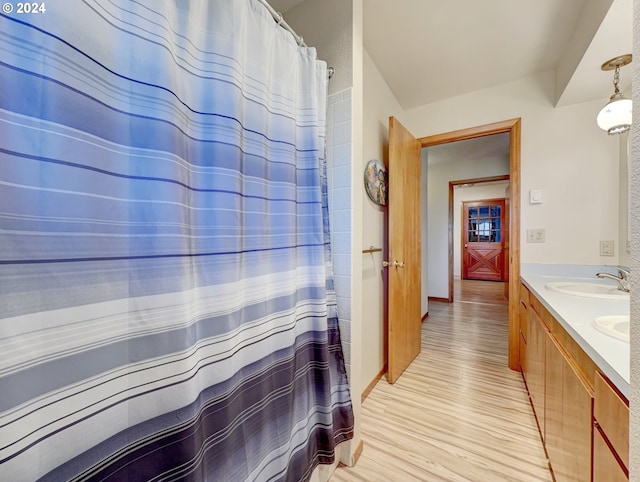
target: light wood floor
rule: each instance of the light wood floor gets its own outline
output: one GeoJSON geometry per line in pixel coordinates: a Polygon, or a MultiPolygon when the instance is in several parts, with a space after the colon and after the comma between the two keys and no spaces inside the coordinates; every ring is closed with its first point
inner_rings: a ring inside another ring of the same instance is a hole
{"type": "Polygon", "coordinates": [[[437,481],[517,482],[552,481],[536,425],[521,376],[507,368],[507,305],[458,301],[453,303],[429,302],[429,316],[422,328],[422,352],[394,385],[389,385],[385,379],[380,380],[363,404],[362,429],[364,448],[358,463],[354,468],[338,467],[331,482],[368,481],[437,481]]]}
{"type": "Polygon", "coordinates": [[[483,303],[496,304],[500,304],[504,305],[508,304],[508,300],[504,295],[505,282],[468,280],[454,280],[454,300],[459,301],[483,303]]]}

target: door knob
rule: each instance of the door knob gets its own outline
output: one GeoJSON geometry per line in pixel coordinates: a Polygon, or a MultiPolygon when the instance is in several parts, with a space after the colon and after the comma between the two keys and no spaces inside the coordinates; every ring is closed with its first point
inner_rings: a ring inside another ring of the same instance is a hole
{"type": "Polygon", "coordinates": [[[390,266],[398,268],[399,267],[405,267],[405,263],[403,262],[399,262],[396,260],[395,260],[392,262],[383,261],[382,263],[383,267],[388,267],[390,266]]]}

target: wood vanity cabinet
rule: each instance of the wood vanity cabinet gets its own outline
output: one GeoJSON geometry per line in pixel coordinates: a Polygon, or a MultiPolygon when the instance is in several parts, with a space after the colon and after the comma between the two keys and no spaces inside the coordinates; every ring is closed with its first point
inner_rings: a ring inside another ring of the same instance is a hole
{"type": "Polygon", "coordinates": [[[595,381],[593,466],[594,482],[626,482],[628,478],[629,452],[629,411],[628,402],[600,372],[596,372],[595,381]]]}
{"type": "Polygon", "coordinates": [[[594,432],[594,438],[593,457],[594,461],[593,468],[594,473],[593,482],[628,482],[628,476],[621,467],[618,461],[608,446],[601,432],[597,428],[594,432]]]}
{"type": "Polygon", "coordinates": [[[584,381],[579,370],[573,366],[573,362],[551,333],[546,334],[546,384],[545,405],[546,431],[545,444],[550,462],[557,482],[566,481],[580,481],[589,482],[591,478],[591,444],[593,395],[591,389],[584,381]]]}
{"type": "Polygon", "coordinates": [[[527,378],[526,354],[527,342],[527,312],[530,294],[528,289],[523,285],[521,283],[519,291],[519,301],[520,299],[519,308],[519,362],[525,383],[527,378]]]}
{"type": "Polygon", "coordinates": [[[536,417],[542,438],[545,439],[545,426],[546,422],[545,409],[546,398],[545,393],[546,376],[545,369],[546,352],[545,341],[547,329],[543,322],[534,310],[530,307],[527,307],[527,326],[525,364],[527,369],[526,380],[527,387],[531,401],[536,417]]]}
{"type": "Polygon", "coordinates": [[[593,381],[595,374],[595,365],[550,313],[541,304],[534,295],[530,293],[528,303],[524,304],[521,296],[520,325],[522,329],[522,317],[526,315],[526,329],[523,373],[533,408],[556,482],[590,482],[592,477],[593,403],[594,398],[593,381]]]}

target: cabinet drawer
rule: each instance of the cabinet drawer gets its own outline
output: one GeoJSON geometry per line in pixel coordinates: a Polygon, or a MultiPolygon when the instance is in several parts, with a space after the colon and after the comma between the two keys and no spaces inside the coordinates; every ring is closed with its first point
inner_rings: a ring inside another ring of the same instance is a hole
{"type": "Polygon", "coordinates": [[[593,482],[627,482],[628,478],[626,474],[604,440],[599,429],[595,428],[594,433],[593,462],[593,482]]]}
{"type": "Polygon", "coordinates": [[[626,401],[609,383],[599,372],[596,371],[595,387],[594,416],[606,437],[628,470],[629,465],[629,408],[626,401]]]}

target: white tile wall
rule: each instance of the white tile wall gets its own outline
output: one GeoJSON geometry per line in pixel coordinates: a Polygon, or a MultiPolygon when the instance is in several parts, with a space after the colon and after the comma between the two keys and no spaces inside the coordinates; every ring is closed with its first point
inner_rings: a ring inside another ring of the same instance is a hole
{"type": "Polygon", "coordinates": [[[351,231],[352,208],[351,203],[352,178],[351,173],[351,145],[352,133],[351,129],[352,89],[347,89],[328,96],[327,127],[326,135],[327,141],[327,168],[330,220],[332,235],[334,278],[337,297],[341,336],[348,377],[351,377],[351,231]]]}

